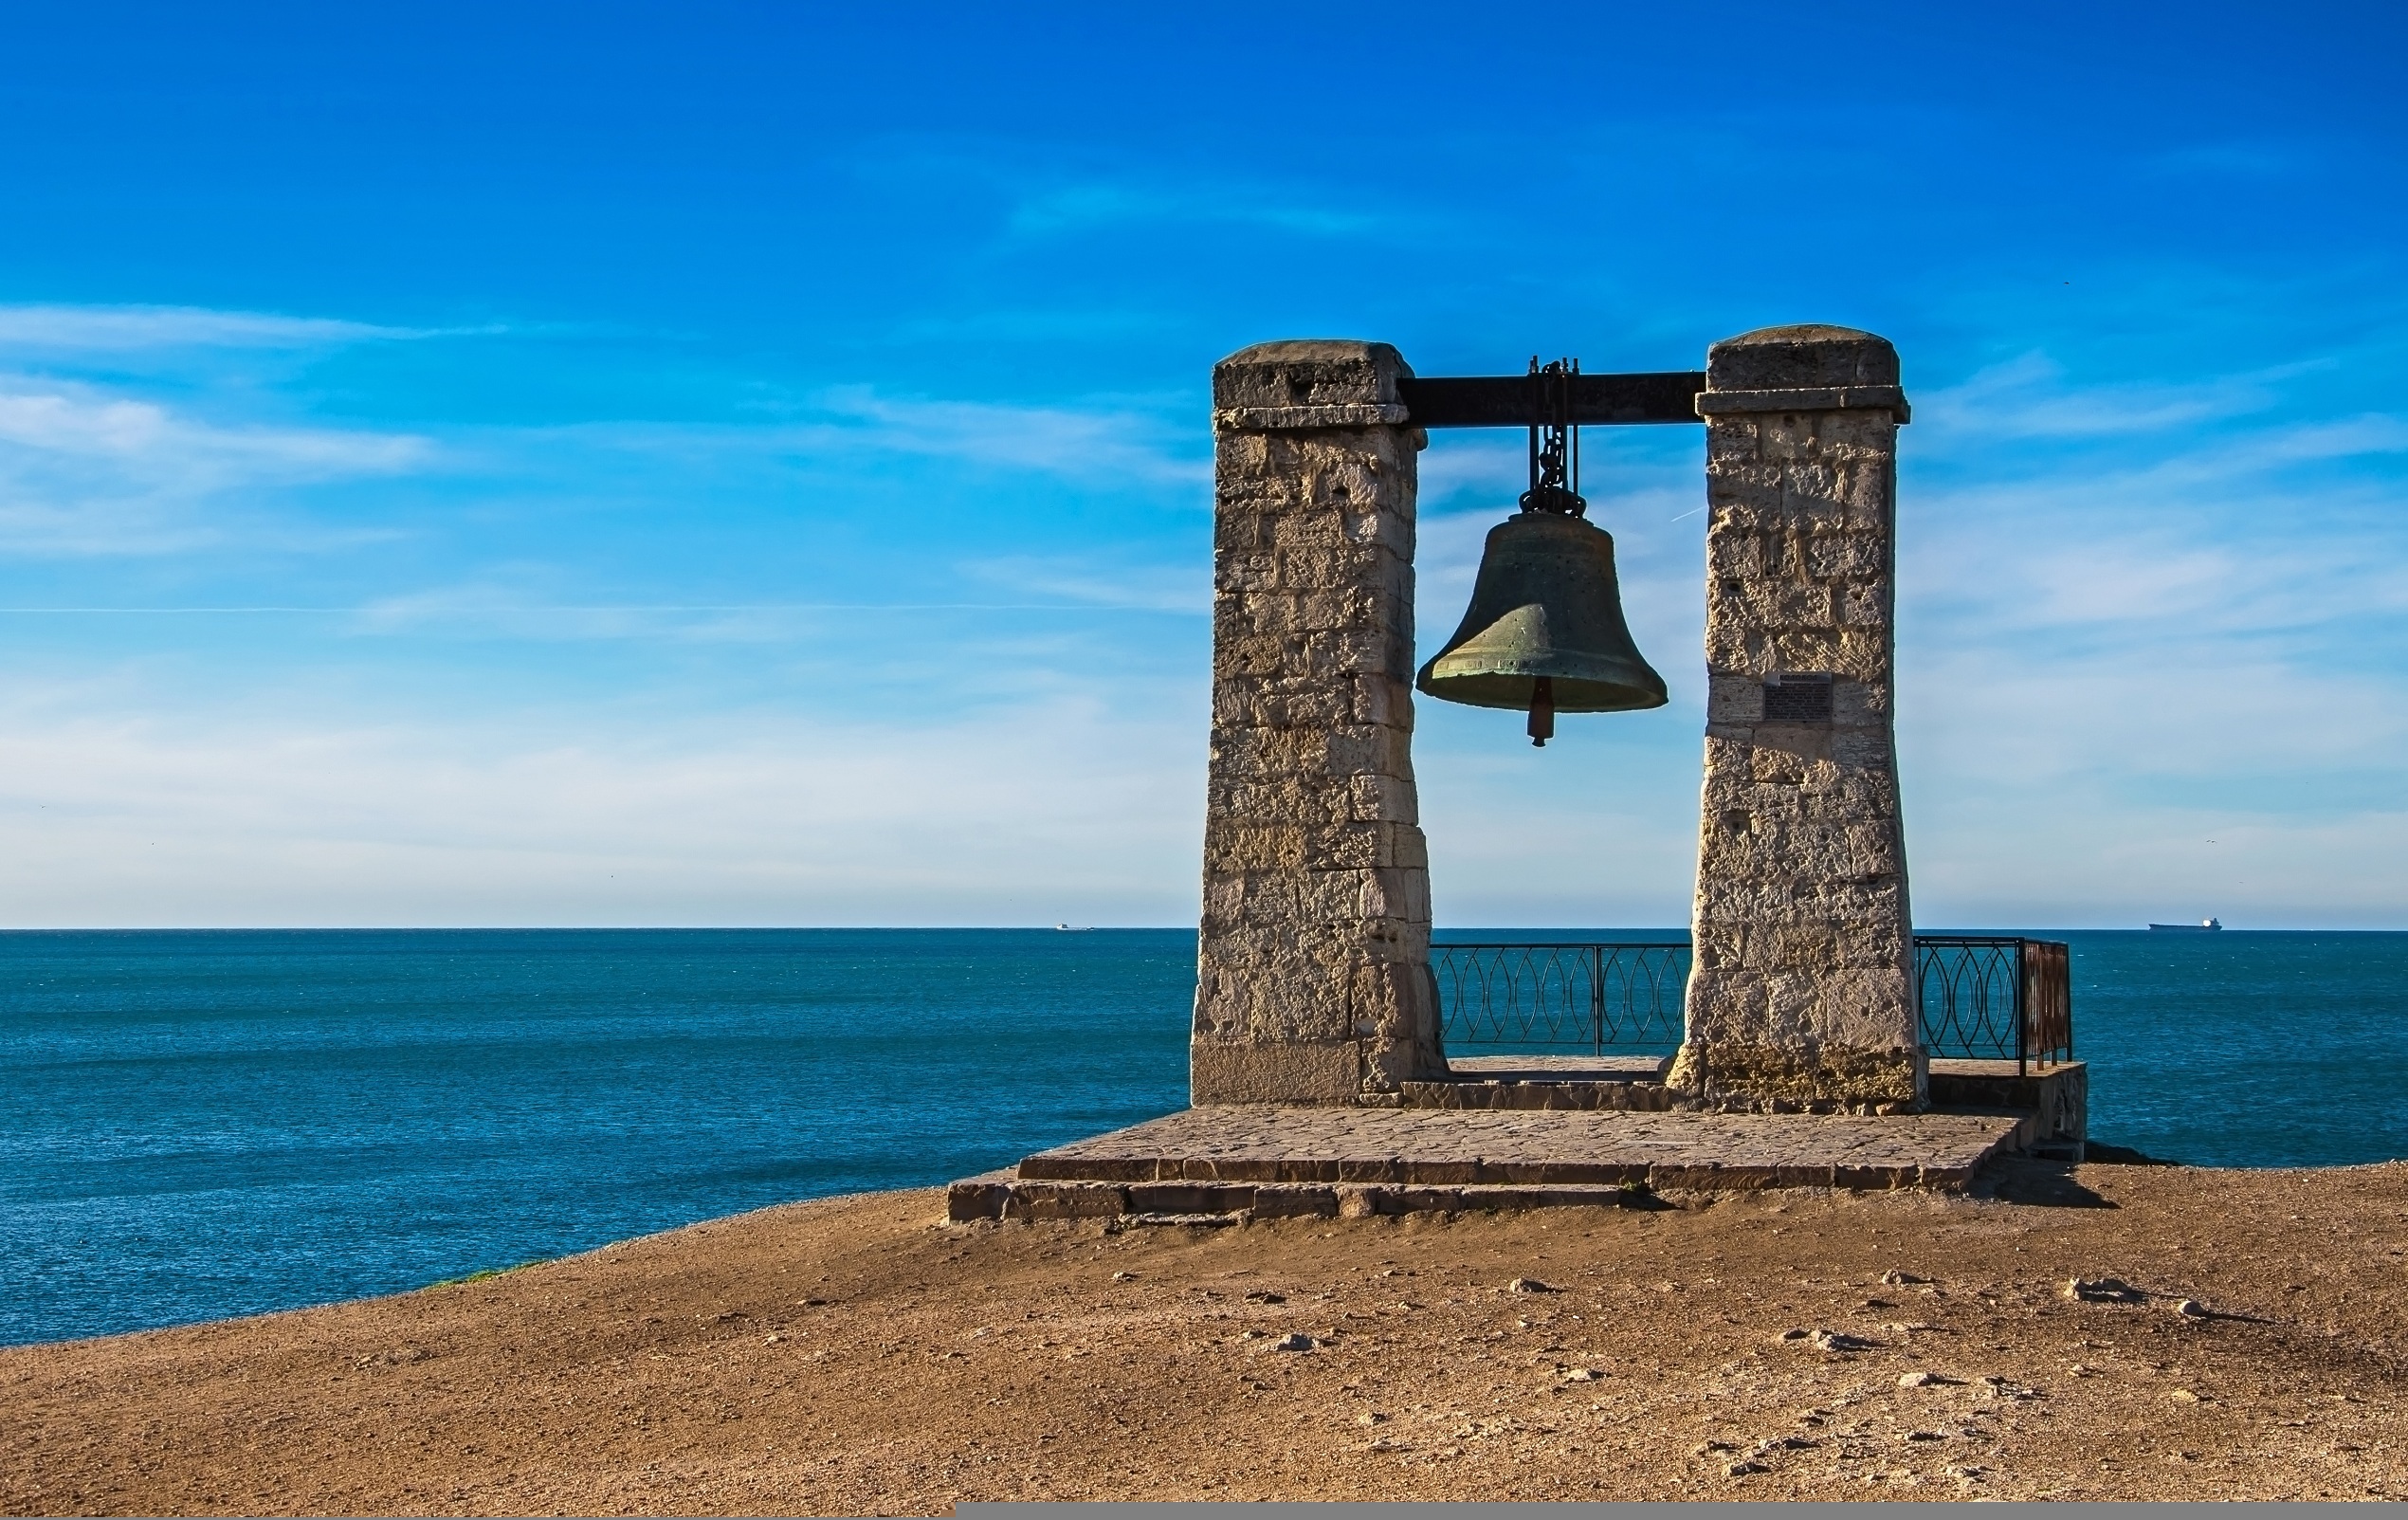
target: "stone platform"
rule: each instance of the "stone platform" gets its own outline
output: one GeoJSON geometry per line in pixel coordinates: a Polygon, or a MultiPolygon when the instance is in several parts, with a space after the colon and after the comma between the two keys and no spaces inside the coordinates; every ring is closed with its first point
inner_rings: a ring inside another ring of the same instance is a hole
{"type": "Polygon", "coordinates": [[[1250,1104],[1203,1107],[1032,1155],[1013,1168],[954,1183],[948,1206],[952,1219],[1121,1218],[1231,1222],[1252,1218],[1351,1216],[1575,1204],[1645,1205],[1658,1189],[1737,1190],[1797,1187],[1962,1189],[1986,1163],[2033,1140],[2036,1115],[2015,1111],[1873,1116],[1651,1111],[1599,1107],[1514,1108],[1315,1107],[1250,1104]]]}

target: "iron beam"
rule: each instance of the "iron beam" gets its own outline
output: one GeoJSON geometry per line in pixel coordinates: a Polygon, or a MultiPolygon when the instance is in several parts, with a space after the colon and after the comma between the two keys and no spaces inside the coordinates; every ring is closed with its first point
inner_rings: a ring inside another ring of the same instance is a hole
{"type": "MultiPolygon", "coordinates": [[[[1700,422],[1694,399],[1706,387],[1705,372],[1659,372],[1573,375],[1570,424],[1580,426],[1700,422]]],[[[1398,380],[1399,396],[1409,413],[1409,425],[1426,428],[1480,427],[1526,427],[1532,424],[1533,381],[1525,374],[1501,376],[1432,376],[1398,380]]]]}

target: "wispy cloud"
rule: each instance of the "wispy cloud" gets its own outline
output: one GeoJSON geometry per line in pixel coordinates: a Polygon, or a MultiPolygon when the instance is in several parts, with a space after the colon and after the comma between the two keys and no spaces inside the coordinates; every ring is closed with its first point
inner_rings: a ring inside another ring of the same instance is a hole
{"type": "Polygon", "coordinates": [[[210,426],[155,403],[98,394],[83,388],[40,391],[11,388],[0,377],[0,445],[63,457],[110,461],[151,479],[178,478],[210,489],[229,479],[310,480],[407,467],[423,460],[429,445],[418,437],[321,429],[210,426]]]}
{"type": "MultiPolygon", "coordinates": [[[[424,466],[434,451],[429,441],[417,436],[342,429],[224,425],[208,422],[165,405],[90,387],[0,375],[0,542],[21,553],[62,555],[143,555],[173,552],[218,540],[226,525],[210,510],[229,498],[266,489],[406,471],[424,466]]],[[[257,515],[256,502],[240,508],[257,515]]]]}
{"type": "Polygon", "coordinates": [[[1092,558],[1004,557],[963,564],[960,568],[973,578],[1006,587],[1028,596],[1107,608],[1191,614],[1209,613],[1211,605],[1210,569],[1203,561],[1183,565],[1149,565],[1115,564],[1092,558]]]}
{"type": "Polygon", "coordinates": [[[2408,611],[2408,486],[2396,461],[2408,451],[2408,418],[2373,414],[2351,417],[2187,424],[2110,455],[2027,449],[1996,471],[1983,468],[1987,446],[1978,444],[1936,480],[1910,478],[1904,509],[1902,590],[1909,605],[1963,638],[2001,637],[2042,629],[2123,640],[2253,635],[2282,636],[2408,611]]]}
{"type": "MultiPolygon", "coordinates": [[[[868,617],[908,618],[927,614],[1092,614],[1124,613],[1193,613],[1205,610],[1205,597],[1187,595],[1183,581],[1198,577],[1139,570],[1119,577],[1031,561],[973,563],[958,567],[973,579],[997,584],[999,593],[986,598],[769,600],[746,602],[588,601],[558,595],[556,575],[535,575],[517,581],[500,577],[386,596],[356,606],[255,608],[121,609],[128,615],[289,614],[331,617],[350,633],[376,636],[424,634],[546,642],[652,639],[695,643],[789,643],[812,638],[836,617],[854,625],[868,617]]],[[[0,614],[38,615],[52,609],[0,609],[0,614]]],[[[63,614],[91,615],[110,609],[57,609],[63,614]]]]}
{"type": "Polygon", "coordinates": [[[303,349],[455,335],[469,329],[427,329],[393,327],[342,320],[192,307],[139,305],[0,304],[0,348],[107,353],[175,348],[303,349]]]}
{"type": "Polygon", "coordinates": [[[1180,426],[1158,412],[1109,403],[1093,407],[1018,405],[892,394],[868,386],[839,386],[817,391],[775,419],[754,423],[601,423],[495,435],[496,448],[523,448],[551,440],[667,456],[775,456],[800,461],[838,461],[880,454],[950,460],[993,469],[1046,475],[1094,485],[1131,482],[1149,486],[1197,487],[1210,482],[1211,467],[1199,426],[1180,426]]]}
{"type": "Polygon", "coordinates": [[[1129,478],[1154,483],[1198,483],[1210,480],[1211,467],[1190,436],[1198,430],[1176,428],[1158,414],[1122,409],[1089,410],[889,396],[864,386],[824,391],[817,399],[820,411],[843,422],[842,433],[822,426],[807,435],[823,439],[840,435],[847,441],[895,452],[917,453],[1088,479],[1129,478]]]}
{"type": "Polygon", "coordinates": [[[2279,400],[2271,382],[2293,371],[2219,377],[2206,382],[2069,384],[2064,365],[2036,351],[1984,369],[1957,385],[1914,394],[1918,421],[1927,428],[1961,428],[1990,438],[2073,438],[2162,431],[2269,410],[2279,400]]]}
{"type": "Polygon", "coordinates": [[[1485,498],[1510,504],[1527,485],[1527,450],[1519,435],[1507,440],[1503,435],[1484,431],[1458,436],[1444,435],[1417,458],[1418,494],[1423,510],[1469,505],[1456,498],[1476,491],[1485,498]]]}

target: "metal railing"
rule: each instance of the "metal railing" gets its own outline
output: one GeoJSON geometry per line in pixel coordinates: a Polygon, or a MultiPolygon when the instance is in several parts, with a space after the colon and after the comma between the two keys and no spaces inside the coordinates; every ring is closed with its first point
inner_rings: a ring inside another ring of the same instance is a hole
{"type": "Polygon", "coordinates": [[[2016,937],[1917,935],[1915,944],[1925,1045],[1932,1055],[2016,1060],[2019,1075],[2034,1064],[2052,1065],[2071,1058],[2073,1043],[2068,943],[2016,937]]]}
{"type": "Polygon", "coordinates": [[[1689,965],[1689,946],[1684,943],[1433,943],[1431,952],[1448,1049],[1467,1052],[1541,1047],[1586,1049],[1594,1053],[1669,1053],[1683,1038],[1683,997],[1689,965]]]}
{"type": "MultiPolygon", "coordinates": [[[[1432,945],[1431,960],[1447,1047],[1463,1053],[1545,1049],[1647,1054],[1667,1053],[1682,1040],[1690,945],[1681,943],[1457,943],[1432,945]]],[[[1931,1056],[2016,1059],[2019,1072],[2071,1058],[2073,1042],[2067,943],[2018,937],[1917,935],[1914,940],[1924,1044],[1931,1056]]]]}

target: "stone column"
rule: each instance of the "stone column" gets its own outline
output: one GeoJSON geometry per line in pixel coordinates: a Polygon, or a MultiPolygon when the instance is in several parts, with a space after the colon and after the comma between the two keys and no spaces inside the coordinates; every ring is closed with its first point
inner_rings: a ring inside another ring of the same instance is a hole
{"type": "Polygon", "coordinates": [[[1213,373],[1216,468],[1213,704],[1198,981],[1191,1048],[1192,1102],[1349,1103],[1443,1070],[1428,957],[1430,913],[1426,857],[1410,754],[1414,509],[1420,430],[1408,427],[1396,382],[1411,372],[1387,344],[1310,339],[1254,345],[1220,362],[1213,373]]]}
{"type": "Polygon", "coordinates": [[[1874,335],[1827,325],[1767,328],[1713,345],[1698,411],[1708,422],[1706,654],[1709,679],[1701,835],[1685,1042],[1668,1080],[1707,1099],[1773,1107],[1920,1108],[1925,1090],[1893,730],[1895,431],[1908,418],[1893,346],[1874,335]]]}

